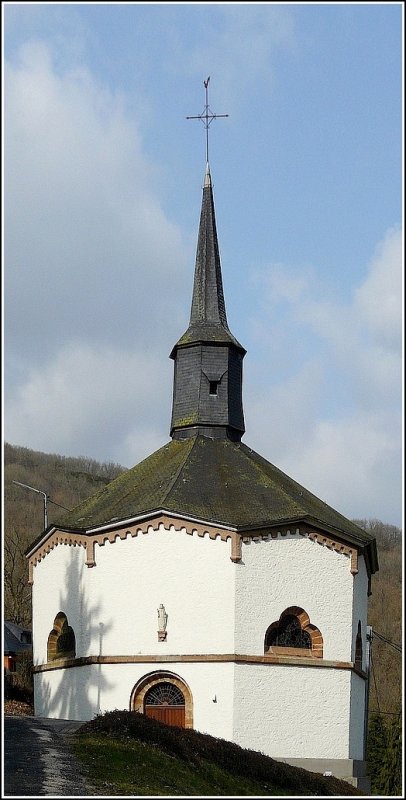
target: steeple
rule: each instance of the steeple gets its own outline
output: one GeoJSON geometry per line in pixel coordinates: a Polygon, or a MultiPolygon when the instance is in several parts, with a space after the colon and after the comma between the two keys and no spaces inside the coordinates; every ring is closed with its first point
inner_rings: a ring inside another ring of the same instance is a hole
{"type": "Polygon", "coordinates": [[[212,438],[229,438],[238,442],[245,431],[242,402],[242,361],[246,351],[230,332],[227,321],[223,290],[211,175],[208,162],[205,173],[198,239],[191,311],[189,327],[173,348],[171,355],[175,362],[171,434],[172,438],[187,438],[199,433],[212,438]]]}
{"type": "Polygon", "coordinates": [[[216,326],[221,325],[228,330],[225,307],[216,228],[212,186],[209,164],[207,162],[204,180],[203,199],[198,240],[193,295],[190,322],[191,326],[203,323],[208,326],[212,325],[216,326]]]}

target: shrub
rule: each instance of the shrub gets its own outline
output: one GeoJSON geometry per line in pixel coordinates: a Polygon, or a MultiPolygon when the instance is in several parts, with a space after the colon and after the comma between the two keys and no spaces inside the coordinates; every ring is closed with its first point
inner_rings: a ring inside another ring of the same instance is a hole
{"type": "Polygon", "coordinates": [[[78,729],[78,735],[104,734],[119,738],[135,738],[149,745],[159,747],[168,754],[194,764],[198,768],[202,762],[207,761],[232,774],[274,785],[283,788],[288,786],[290,790],[297,790],[298,794],[302,794],[304,789],[314,795],[327,796],[342,794],[345,785],[345,795],[359,795],[359,790],[332,777],[326,777],[279,762],[259,752],[245,749],[234,743],[189,729],[172,727],[138,713],[122,710],[115,710],[97,716],[78,729]]]}

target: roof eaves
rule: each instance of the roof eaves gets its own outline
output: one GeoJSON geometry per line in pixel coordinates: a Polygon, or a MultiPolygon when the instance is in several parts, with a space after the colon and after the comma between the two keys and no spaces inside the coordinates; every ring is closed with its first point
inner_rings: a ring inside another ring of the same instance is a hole
{"type": "MultiPolygon", "coordinates": [[[[164,507],[159,507],[133,517],[121,518],[114,518],[103,524],[83,528],[63,526],[53,527],[52,532],[56,530],[71,533],[76,533],[86,536],[90,536],[103,531],[113,530],[118,528],[127,527],[137,523],[163,515],[171,518],[215,526],[226,530],[237,531],[237,527],[219,521],[174,511],[164,507]]],[[[47,539],[44,536],[36,546],[36,547],[47,539]]],[[[30,548],[34,551],[34,547],[30,548]]]]}
{"type": "Polygon", "coordinates": [[[369,542],[365,549],[365,555],[367,563],[367,568],[369,573],[372,574],[379,571],[379,567],[376,538],[369,542]]]}
{"type": "Polygon", "coordinates": [[[266,527],[271,528],[276,528],[284,525],[294,525],[300,522],[305,522],[329,533],[337,534],[348,541],[361,547],[363,547],[375,541],[372,537],[369,540],[365,531],[365,539],[362,536],[358,537],[353,533],[345,529],[335,525],[328,524],[323,520],[305,513],[300,515],[290,516],[273,521],[265,519],[261,522],[250,525],[241,525],[236,528],[240,533],[253,531],[257,529],[266,527]]]}
{"type": "Polygon", "coordinates": [[[248,533],[253,532],[260,529],[267,528],[272,529],[287,525],[294,525],[304,520],[303,514],[298,516],[282,518],[278,520],[274,521],[270,521],[269,519],[265,519],[261,522],[257,522],[251,525],[238,525],[236,529],[238,533],[242,534],[246,532],[248,533]]]}
{"type": "MultiPolygon", "coordinates": [[[[120,527],[128,527],[144,520],[156,518],[158,516],[164,515],[170,518],[208,525],[214,525],[225,530],[237,531],[237,527],[216,520],[179,512],[175,512],[164,507],[161,507],[136,516],[132,518],[128,518],[120,520],[115,520],[99,526],[90,527],[80,533],[91,535],[106,530],[106,531],[120,527]]],[[[77,530],[72,528],[72,531],[77,530]]]]}
{"type": "Polygon", "coordinates": [[[373,541],[373,537],[369,538],[368,534],[360,529],[360,536],[351,530],[343,528],[338,525],[332,525],[316,517],[307,514],[303,520],[315,526],[332,533],[337,533],[352,543],[361,547],[364,547],[373,541]]]}
{"type": "Polygon", "coordinates": [[[38,536],[34,540],[28,547],[24,552],[24,554],[28,559],[32,553],[37,549],[39,545],[46,541],[49,537],[56,529],[55,525],[51,524],[38,536]]]}

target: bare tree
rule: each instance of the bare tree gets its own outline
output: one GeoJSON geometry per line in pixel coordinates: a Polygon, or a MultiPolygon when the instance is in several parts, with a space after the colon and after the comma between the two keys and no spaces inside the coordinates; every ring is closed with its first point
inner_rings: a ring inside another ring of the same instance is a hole
{"type": "Polygon", "coordinates": [[[5,537],[4,548],[4,585],[5,617],[17,624],[26,627],[30,627],[31,623],[31,588],[27,582],[27,562],[24,552],[24,545],[14,529],[5,537]]]}

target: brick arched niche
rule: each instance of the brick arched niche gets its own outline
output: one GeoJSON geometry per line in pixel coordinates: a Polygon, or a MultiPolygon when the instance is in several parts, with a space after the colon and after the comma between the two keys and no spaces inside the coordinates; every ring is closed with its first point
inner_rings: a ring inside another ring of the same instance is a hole
{"type": "Polygon", "coordinates": [[[176,674],[165,670],[160,670],[149,673],[139,680],[132,690],[130,700],[130,710],[139,713],[144,713],[144,702],[145,696],[150,689],[160,683],[171,683],[181,691],[185,699],[185,728],[193,728],[193,701],[192,694],[186,682],[176,674]]]}
{"type": "Polygon", "coordinates": [[[279,620],[273,622],[268,628],[265,635],[264,646],[264,653],[280,655],[307,656],[321,658],[323,657],[323,638],[321,632],[315,625],[311,623],[307,612],[302,608],[296,606],[292,606],[284,610],[280,616],[279,620]],[[295,621],[297,629],[303,634],[303,643],[299,646],[282,645],[278,643],[278,631],[283,630],[285,623],[289,620],[295,621]]]}
{"type": "Polygon", "coordinates": [[[76,645],[74,632],[68,621],[66,614],[60,611],[54,619],[53,628],[48,637],[47,646],[47,659],[49,661],[61,658],[74,658],[76,653],[76,645]]]}
{"type": "Polygon", "coordinates": [[[362,669],[363,655],[362,635],[361,630],[361,621],[359,621],[357,631],[355,645],[355,653],[354,662],[356,667],[361,670],[362,669]]]}

